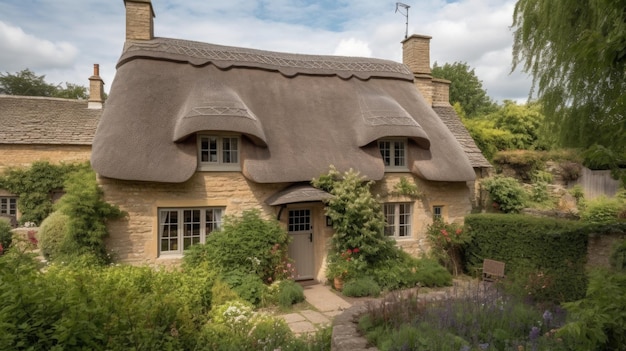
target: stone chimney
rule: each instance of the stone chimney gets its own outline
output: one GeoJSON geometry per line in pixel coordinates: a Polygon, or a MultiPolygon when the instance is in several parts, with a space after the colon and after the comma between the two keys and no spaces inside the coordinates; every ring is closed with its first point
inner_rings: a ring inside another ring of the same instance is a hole
{"type": "Polygon", "coordinates": [[[432,105],[441,105],[445,103],[449,104],[449,81],[438,79],[433,79],[431,72],[430,61],[430,41],[432,37],[423,35],[414,34],[402,41],[403,49],[403,63],[408,66],[412,73],[414,74],[415,84],[418,89],[427,102],[432,105]]]}
{"type": "Polygon", "coordinates": [[[152,40],[154,37],[154,30],[153,19],[155,16],[151,2],[151,0],[124,0],[126,11],[126,40],[152,40]]]}
{"type": "Polygon", "coordinates": [[[449,90],[451,81],[445,79],[433,78],[432,81],[433,88],[432,103],[433,107],[438,106],[449,106],[450,104],[449,90]]]}
{"type": "Polygon", "coordinates": [[[102,109],[104,100],[104,88],[103,90],[104,83],[99,74],[99,64],[94,64],[94,70],[93,75],[89,78],[90,84],[89,88],[88,109],[102,109]]]}

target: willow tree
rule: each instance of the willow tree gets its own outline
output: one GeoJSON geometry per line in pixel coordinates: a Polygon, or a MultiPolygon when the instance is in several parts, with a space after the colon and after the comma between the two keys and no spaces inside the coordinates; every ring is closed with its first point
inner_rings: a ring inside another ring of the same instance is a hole
{"type": "Polygon", "coordinates": [[[626,0],[517,0],[513,17],[514,42],[513,49],[513,71],[519,67],[532,75],[534,90],[530,93],[540,98],[546,116],[552,120],[551,124],[560,135],[564,146],[587,147],[595,143],[602,144],[623,154],[626,148],[626,0]]]}

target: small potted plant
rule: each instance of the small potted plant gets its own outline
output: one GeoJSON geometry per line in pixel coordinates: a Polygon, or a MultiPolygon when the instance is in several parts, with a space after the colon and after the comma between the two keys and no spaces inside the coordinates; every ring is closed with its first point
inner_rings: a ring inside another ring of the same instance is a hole
{"type": "Polygon", "coordinates": [[[356,261],[354,255],[360,251],[357,247],[353,249],[349,249],[338,254],[329,255],[329,260],[327,266],[326,274],[327,278],[333,282],[333,285],[336,290],[341,291],[343,287],[343,284],[348,278],[356,273],[356,261]]]}

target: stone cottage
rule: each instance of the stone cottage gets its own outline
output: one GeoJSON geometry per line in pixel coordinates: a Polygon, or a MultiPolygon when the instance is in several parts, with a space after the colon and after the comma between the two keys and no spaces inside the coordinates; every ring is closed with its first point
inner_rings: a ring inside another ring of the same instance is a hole
{"type": "MultiPolygon", "coordinates": [[[[8,167],[26,167],[37,161],[46,161],[52,164],[78,162],[86,162],[90,160],[92,140],[102,112],[103,104],[103,82],[99,74],[99,67],[96,63],[93,75],[89,78],[90,84],[90,95],[88,101],[45,97],[0,95],[0,174],[8,167]]],[[[0,216],[9,217],[14,224],[19,216],[17,205],[19,200],[17,196],[8,192],[4,189],[0,189],[0,216]]]]}
{"type": "Polygon", "coordinates": [[[416,255],[428,249],[424,232],[434,217],[442,217],[449,221],[461,220],[471,209],[476,173],[489,166],[473,143],[456,137],[441,119],[457,117],[448,101],[448,82],[431,78],[428,48],[430,37],[412,36],[404,41],[404,64],[380,59],[279,53],[154,36],[153,23],[154,13],[150,0],[126,0],[126,41],[108,99],[94,138],[91,159],[107,201],[120,206],[130,216],[110,224],[109,246],[120,261],[141,264],[175,264],[181,259],[184,250],[195,243],[201,243],[220,225],[224,215],[236,215],[248,209],[258,209],[268,218],[278,218],[292,237],[289,253],[295,263],[299,279],[322,279],[328,240],[334,232],[324,215],[323,199],[330,195],[311,187],[310,181],[328,171],[331,164],[341,171],[354,169],[367,179],[377,181],[374,190],[381,198],[387,223],[386,233],[408,251],[416,255]],[[419,188],[424,196],[415,198],[394,193],[394,186],[403,178],[419,188]]]}

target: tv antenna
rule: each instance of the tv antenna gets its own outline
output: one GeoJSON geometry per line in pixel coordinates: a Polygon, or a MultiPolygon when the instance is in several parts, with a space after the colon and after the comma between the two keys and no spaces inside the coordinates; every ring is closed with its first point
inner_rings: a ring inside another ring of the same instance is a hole
{"type": "Polygon", "coordinates": [[[396,13],[400,12],[406,18],[406,22],[405,39],[408,37],[408,26],[409,10],[410,6],[401,2],[396,2],[396,7],[395,11],[396,13]],[[405,12],[402,12],[403,10],[399,8],[403,8],[405,12]]]}

